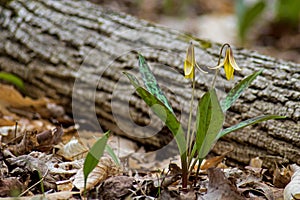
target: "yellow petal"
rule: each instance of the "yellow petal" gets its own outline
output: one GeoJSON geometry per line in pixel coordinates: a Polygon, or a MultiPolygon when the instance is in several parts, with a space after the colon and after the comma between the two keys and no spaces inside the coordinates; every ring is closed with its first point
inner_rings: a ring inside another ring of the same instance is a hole
{"type": "Polygon", "coordinates": [[[230,47],[229,49],[228,47],[229,51],[228,49],[229,53],[228,51],[229,57],[229,61],[231,65],[235,70],[240,71],[241,70],[236,63],[234,57],[233,56],[233,52],[230,47]]]}
{"type": "Polygon", "coordinates": [[[229,61],[230,60],[226,60],[226,62],[224,64],[224,69],[227,80],[233,79],[234,75],[233,76],[234,72],[234,69],[231,65],[229,61]]]}
{"type": "Polygon", "coordinates": [[[193,43],[190,43],[190,44],[187,50],[186,58],[184,64],[184,72],[185,78],[190,78],[192,79],[194,75],[195,60],[194,53],[194,48],[193,43]]]}
{"type": "Polygon", "coordinates": [[[194,69],[193,71],[193,66],[189,61],[185,60],[184,65],[184,72],[185,78],[188,78],[193,79],[194,69]]]}

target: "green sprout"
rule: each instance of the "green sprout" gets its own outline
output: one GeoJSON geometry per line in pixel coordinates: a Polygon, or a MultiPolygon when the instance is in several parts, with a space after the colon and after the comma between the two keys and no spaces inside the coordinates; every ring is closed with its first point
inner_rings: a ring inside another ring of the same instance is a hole
{"type": "MultiPolygon", "coordinates": [[[[255,72],[242,80],[233,87],[222,101],[218,99],[213,82],[211,89],[203,94],[198,103],[196,117],[195,126],[192,126],[192,112],[195,108],[193,106],[195,87],[195,66],[201,71],[205,73],[195,62],[194,47],[192,43],[188,47],[186,58],[184,64],[184,77],[192,80],[192,95],[191,99],[189,121],[188,119],[187,135],[184,131],[183,126],[176,117],[172,108],[165,95],[161,90],[144,57],[140,54],[138,55],[139,59],[139,70],[142,76],[144,86],[140,84],[137,78],[130,73],[124,72],[139,95],[152,110],[165,124],[173,134],[179,150],[181,160],[182,180],[182,187],[185,192],[187,189],[189,176],[198,162],[197,176],[201,163],[210,151],[218,139],[232,132],[253,124],[272,119],[281,119],[286,117],[275,115],[270,115],[260,116],[240,122],[239,124],[223,129],[223,125],[225,117],[225,113],[240,96],[246,88],[248,88],[255,78],[261,74],[262,70],[255,72]],[[193,161],[195,155],[197,159],[193,161]]],[[[241,70],[236,63],[234,59],[232,50],[229,44],[224,44],[221,49],[220,53],[220,57],[225,46],[227,48],[224,61],[220,64],[220,59],[216,67],[210,68],[217,70],[213,81],[214,83],[221,67],[224,66],[225,73],[228,80],[233,79],[234,70],[241,70]]]]}

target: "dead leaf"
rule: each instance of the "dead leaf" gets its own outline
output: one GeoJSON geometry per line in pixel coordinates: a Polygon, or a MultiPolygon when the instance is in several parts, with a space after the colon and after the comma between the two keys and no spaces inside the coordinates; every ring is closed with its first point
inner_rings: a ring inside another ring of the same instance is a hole
{"type": "MultiPolygon", "coordinates": [[[[120,169],[114,162],[110,157],[105,157],[105,156],[100,159],[98,164],[94,170],[89,174],[86,185],[86,189],[89,190],[91,189],[101,182],[107,179],[108,177],[116,175],[120,173],[120,169]]],[[[82,192],[84,188],[84,181],[83,168],[79,170],[78,171],[74,178],[73,185],[82,192]]]]}
{"type": "Polygon", "coordinates": [[[289,184],[287,184],[284,190],[284,200],[291,200],[300,199],[300,167],[298,165],[294,164],[290,166],[291,170],[293,174],[291,178],[291,180],[289,184]]]}
{"type": "Polygon", "coordinates": [[[3,85],[5,84],[0,84],[0,97],[1,95],[0,104],[7,107],[8,107],[12,106],[16,108],[20,107],[24,107],[24,106],[28,107],[33,106],[38,106],[45,105],[47,101],[46,99],[32,100],[32,99],[28,97],[24,97],[16,90],[15,90],[13,86],[3,85]]]}
{"type": "Polygon", "coordinates": [[[48,162],[46,163],[48,167],[49,171],[49,173],[55,175],[59,175],[63,177],[68,177],[77,173],[79,169],[80,169],[84,166],[83,165],[84,160],[82,158],[81,160],[77,160],[69,162],[64,162],[58,163],[54,162],[48,162]]]}
{"type": "Polygon", "coordinates": [[[210,168],[215,167],[220,163],[222,162],[226,155],[227,154],[223,154],[223,155],[218,156],[207,159],[204,161],[200,168],[201,170],[205,170],[210,168]]]}
{"type": "Polygon", "coordinates": [[[240,200],[244,199],[237,191],[237,189],[225,176],[221,169],[217,168],[209,168],[208,171],[209,184],[207,192],[207,194],[203,195],[201,198],[205,200],[230,200],[234,199],[236,200],[240,200]]]}
{"type": "Polygon", "coordinates": [[[9,146],[9,150],[15,155],[22,155],[31,151],[36,147],[39,145],[36,135],[37,135],[37,131],[26,131],[24,134],[22,139],[21,142],[15,145],[11,145],[9,146]]]}
{"type": "Polygon", "coordinates": [[[20,194],[23,190],[23,185],[17,178],[13,177],[9,177],[9,178],[0,179],[0,196],[2,197],[16,195],[20,194]]]}
{"type": "Polygon", "coordinates": [[[18,155],[22,155],[26,153],[30,152],[33,150],[46,151],[50,151],[54,146],[56,144],[61,140],[61,135],[62,137],[63,132],[62,128],[59,126],[52,130],[47,130],[40,133],[37,133],[37,131],[26,131],[22,138],[21,142],[15,145],[11,145],[10,144],[9,149],[13,154],[18,155]]]}
{"type": "Polygon", "coordinates": [[[59,150],[58,149],[57,154],[61,156],[67,160],[76,160],[81,159],[85,156],[88,151],[88,148],[82,144],[79,140],[74,137],[66,144],[64,145],[59,145],[57,146],[59,150]]]}
{"type": "Polygon", "coordinates": [[[253,157],[250,161],[250,167],[257,168],[262,168],[263,161],[258,157],[254,158],[253,157]]]}
{"type": "Polygon", "coordinates": [[[273,173],[273,182],[274,186],[278,187],[279,188],[283,188],[289,183],[291,179],[291,175],[292,173],[289,169],[284,167],[281,169],[279,169],[277,165],[276,163],[276,167],[273,173]]]}
{"type": "Polygon", "coordinates": [[[116,177],[111,177],[104,181],[99,188],[98,193],[99,194],[98,198],[101,199],[121,199],[129,193],[130,193],[130,190],[133,186],[134,179],[133,177],[123,176],[114,176],[116,177]]]}
{"type": "Polygon", "coordinates": [[[65,180],[63,181],[57,181],[56,183],[58,192],[59,191],[71,191],[73,187],[72,181],[70,180],[65,180]]]}
{"type": "MultiPolygon", "coordinates": [[[[17,175],[22,174],[26,174],[30,175],[31,179],[33,175],[38,176],[37,172],[39,172],[41,176],[45,176],[43,183],[46,190],[51,189],[56,189],[55,181],[56,183],[56,181],[53,176],[51,176],[48,172],[47,162],[53,162],[51,159],[51,155],[47,155],[43,153],[37,152],[31,152],[30,154],[26,155],[22,155],[17,157],[9,158],[5,159],[9,162],[10,165],[14,167],[14,170],[10,173],[17,175]]],[[[36,177],[37,180],[39,180],[39,177],[36,177]]]]}

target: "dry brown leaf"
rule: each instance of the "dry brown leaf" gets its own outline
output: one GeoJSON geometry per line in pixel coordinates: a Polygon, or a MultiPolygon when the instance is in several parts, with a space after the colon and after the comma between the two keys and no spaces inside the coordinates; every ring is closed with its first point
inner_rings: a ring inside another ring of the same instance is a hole
{"type": "Polygon", "coordinates": [[[74,137],[67,143],[68,144],[62,145],[61,144],[57,146],[59,149],[57,153],[59,155],[68,160],[75,160],[82,159],[86,154],[88,150],[88,148],[82,144],[79,140],[74,137]]]}
{"type": "MultiPolygon", "coordinates": [[[[4,118],[0,118],[0,127],[1,127],[5,126],[3,127],[9,126],[13,126],[17,123],[14,121],[12,121],[4,118]]],[[[1,130],[0,132],[1,134],[1,130]]]]}
{"type": "Polygon", "coordinates": [[[37,135],[37,131],[26,131],[22,138],[21,142],[15,145],[11,145],[9,146],[9,150],[15,155],[22,155],[26,153],[30,152],[36,147],[39,145],[36,135],[37,135]]]}
{"type": "Polygon", "coordinates": [[[291,178],[291,180],[289,184],[287,185],[286,186],[284,190],[284,200],[291,200],[300,199],[300,167],[298,165],[294,164],[290,166],[291,170],[293,174],[291,178]]]}
{"type": "Polygon", "coordinates": [[[223,155],[218,156],[207,159],[204,161],[200,168],[201,170],[205,170],[212,167],[216,167],[218,164],[222,162],[226,155],[227,154],[223,154],[223,155]]]}
{"type": "MultiPolygon", "coordinates": [[[[107,179],[108,177],[116,175],[120,173],[120,169],[110,157],[105,157],[105,156],[100,159],[98,164],[93,171],[89,174],[86,185],[86,189],[89,190],[91,189],[101,182],[107,179]]],[[[82,192],[84,188],[84,181],[83,168],[76,173],[73,183],[74,186],[82,192]]]]}
{"type": "Polygon", "coordinates": [[[13,154],[18,155],[22,155],[26,153],[33,151],[31,150],[47,151],[51,150],[54,146],[56,144],[61,140],[61,135],[62,137],[63,132],[62,128],[59,126],[52,130],[47,130],[40,133],[37,133],[37,131],[26,131],[22,139],[18,144],[9,146],[9,149],[13,154]]]}
{"type": "Polygon", "coordinates": [[[250,161],[250,165],[249,166],[253,168],[262,168],[263,161],[258,157],[254,158],[253,157],[250,161]]]}
{"type": "Polygon", "coordinates": [[[240,200],[244,199],[237,191],[237,189],[225,176],[221,169],[217,168],[209,168],[208,170],[209,184],[207,192],[204,196],[200,197],[205,200],[230,200],[234,199],[236,200],[240,200]]]}
{"type": "Polygon", "coordinates": [[[63,181],[57,181],[56,183],[58,192],[59,191],[71,191],[73,187],[72,181],[70,180],[65,180],[63,181]]]}
{"type": "Polygon", "coordinates": [[[134,179],[133,177],[123,176],[114,176],[116,177],[111,177],[104,181],[104,183],[99,187],[98,194],[99,194],[98,198],[101,199],[120,199],[129,193],[130,193],[130,190],[133,186],[134,179]]]}
{"type": "Polygon", "coordinates": [[[20,174],[33,175],[37,173],[35,172],[39,172],[43,177],[44,175],[44,179],[43,183],[46,190],[55,189],[56,189],[55,181],[56,183],[55,177],[51,175],[48,173],[48,169],[47,162],[57,162],[57,160],[52,160],[52,155],[47,155],[43,153],[39,152],[31,152],[31,153],[27,155],[23,155],[16,157],[8,158],[6,159],[10,166],[14,167],[14,170],[10,173],[15,174],[20,174]]]}
{"type": "Polygon", "coordinates": [[[284,167],[281,169],[279,169],[276,163],[276,167],[273,173],[273,182],[274,186],[279,188],[283,188],[289,183],[291,179],[291,175],[292,173],[289,169],[284,167]]]}
{"type": "Polygon", "coordinates": [[[9,107],[12,106],[16,108],[19,107],[29,106],[27,107],[34,106],[39,106],[44,105],[46,104],[48,100],[44,98],[45,99],[33,100],[28,97],[24,97],[16,90],[15,90],[13,86],[11,86],[0,84],[0,97],[1,95],[0,103],[1,105],[9,107]]]}

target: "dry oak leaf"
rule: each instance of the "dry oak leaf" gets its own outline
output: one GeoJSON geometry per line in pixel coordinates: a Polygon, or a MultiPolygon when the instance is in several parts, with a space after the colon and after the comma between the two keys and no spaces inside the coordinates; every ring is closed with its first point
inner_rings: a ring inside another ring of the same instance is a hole
{"type": "MultiPolygon", "coordinates": [[[[86,187],[87,191],[91,189],[101,182],[105,180],[109,177],[114,176],[120,173],[120,169],[110,157],[106,157],[104,156],[99,160],[98,164],[95,168],[89,175],[87,179],[86,187]]],[[[84,179],[83,168],[81,168],[76,174],[74,178],[73,185],[82,192],[84,189],[84,179]]]]}

